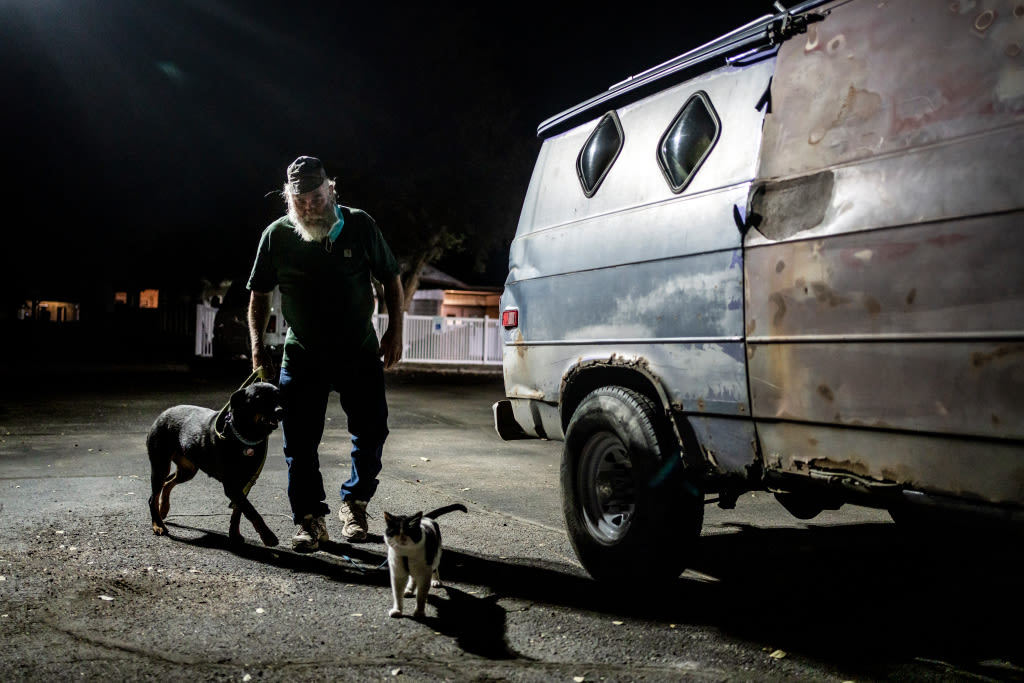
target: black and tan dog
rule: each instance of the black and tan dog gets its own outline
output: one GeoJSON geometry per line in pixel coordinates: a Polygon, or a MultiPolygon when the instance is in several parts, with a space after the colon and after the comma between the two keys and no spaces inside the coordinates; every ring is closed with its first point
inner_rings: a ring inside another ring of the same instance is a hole
{"type": "Polygon", "coordinates": [[[232,512],[228,535],[232,542],[244,541],[238,527],[242,513],[254,526],[265,546],[277,546],[278,539],[246,497],[259,475],[266,457],[268,436],[277,426],[282,414],[279,389],[274,384],[258,381],[236,391],[231,395],[229,403],[219,412],[207,408],[189,405],[178,405],[165,410],[153,423],[146,440],[151,469],[152,494],[149,503],[154,533],[162,536],[168,532],[163,521],[168,514],[170,492],[177,485],[189,481],[200,470],[222,483],[226,495],[231,501],[232,512]],[[171,462],[176,465],[175,473],[170,474],[171,462]]]}

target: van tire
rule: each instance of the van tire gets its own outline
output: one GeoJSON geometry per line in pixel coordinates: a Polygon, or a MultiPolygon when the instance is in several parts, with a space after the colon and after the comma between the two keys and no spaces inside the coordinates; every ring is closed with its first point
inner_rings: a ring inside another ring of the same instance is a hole
{"type": "Polygon", "coordinates": [[[703,524],[703,496],[695,486],[685,484],[679,451],[665,435],[667,426],[650,399],[628,387],[606,386],[587,394],[574,412],[567,427],[560,472],[564,517],[570,541],[583,568],[598,581],[634,581],[637,588],[650,582],[677,579],[691,558],[703,524]]]}

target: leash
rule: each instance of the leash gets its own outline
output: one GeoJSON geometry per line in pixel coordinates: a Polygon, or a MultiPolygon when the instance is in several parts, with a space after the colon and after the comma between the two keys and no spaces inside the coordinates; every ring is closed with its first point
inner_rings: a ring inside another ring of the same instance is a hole
{"type": "MultiPolygon", "coordinates": [[[[340,555],[340,558],[347,561],[351,564],[361,573],[366,573],[367,571],[359,562],[346,555],[340,555]]],[[[388,562],[386,558],[381,564],[375,567],[369,567],[373,571],[377,571],[387,566],[388,562]]]]}
{"type": "MultiPolygon", "coordinates": [[[[254,455],[253,457],[260,457],[260,462],[250,480],[243,488],[243,492],[246,496],[259,477],[265,464],[268,452],[267,439],[253,443],[249,443],[239,435],[234,425],[226,421],[226,415],[230,408],[230,397],[217,415],[213,424],[214,431],[218,439],[226,439],[225,435],[218,426],[223,418],[231,432],[245,445],[251,450],[263,443],[262,453],[258,456],[254,455]]],[[[266,371],[262,365],[253,371],[245,381],[240,385],[239,390],[244,389],[258,380],[264,379],[266,371]]],[[[234,509],[234,502],[229,506],[234,509]]]]}
{"type": "MultiPolygon", "coordinates": [[[[257,381],[262,381],[265,377],[266,372],[265,367],[261,365],[253,371],[245,381],[239,386],[239,390],[247,387],[257,381]]],[[[225,438],[224,434],[219,430],[217,426],[230,408],[230,397],[221,410],[220,410],[214,423],[214,428],[217,436],[222,439],[225,438]]]]}
{"type": "MultiPolygon", "coordinates": [[[[386,567],[388,563],[386,558],[381,564],[375,567],[365,567],[356,560],[347,555],[340,555],[340,558],[348,562],[361,573],[367,573],[368,569],[372,571],[378,571],[386,567]]],[[[260,366],[254,370],[246,380],[239,386],[239,390],[247,387],[257,381],[265,380],[266,376],[266,371],[264,366],[260,366]]],[[[214,424],[217,425],[230,407],[230,398],[218,415],[214,424]]],[[[249,486],[257,479],[262,468],[262,463],[260,467],[249,486]]],[[[225,438],[223,434],[217,431],[217,436],[221,438],[225,438]]],[[[229,422],[229,428],[238,436],[233,427],[229,422]]],[[[267,454],[264,453],[264,460],[267,454]]],[[[244,440],[238,439],[244,443],[244,440]]]]}

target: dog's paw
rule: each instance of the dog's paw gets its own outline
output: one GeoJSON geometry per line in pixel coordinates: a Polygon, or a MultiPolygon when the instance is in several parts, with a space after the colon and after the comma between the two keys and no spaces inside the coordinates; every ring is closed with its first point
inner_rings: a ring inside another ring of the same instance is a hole
{"type": "Polygon", "coordinates": [[[415,594],[415,589],[410,587],[405,590],[404,595],[406,597],[413,597],[415,594]]]}
{"type": "Polygon", "coordinates": [[[431,586],[435,588],[439,588],[443,587],[443,583],[438,579],[432,579],[431,582],[431,586]]]}
{"type": "Polygon", "coordinates": [[[243,545],[245,542],[245,540],[241,533],[229,533],[228,538],[230,544],[235,545],[243,545]]]}
{"type": "Polygon", "coordinates": [[[403,615],[402,614],[401,610],[397,608],[392,608],[389,612],[389,617],[394,618],[399,618],[403,615]]]}
{"type": "Polygon", "coordinates": [[[261,539],[264,545],[270,547],[274,547],[279,545],[279,540],[277,536],[271,532],[261,535],[261,539]]]}
{"type": "Polygon", "coordinates": [[[154,534],[160,536],[167,534],[167,530],[165,526],[154,523],[153,528],[154,534]]]}
{"type": "Polygon", "coordinates": [[[412,616],[414,617],[412,618],[424,618],[425,616],[425,609],[423,608],[417,608],[414,612],[412,616]]]}

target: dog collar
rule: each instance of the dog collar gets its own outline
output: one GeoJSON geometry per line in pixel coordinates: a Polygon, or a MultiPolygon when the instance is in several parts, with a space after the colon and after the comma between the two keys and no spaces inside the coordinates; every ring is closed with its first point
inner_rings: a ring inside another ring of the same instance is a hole
{"type": "Polygon", "coordinates": [[[227,425],[234,437],[244,445],[251,447],[255,446],[263,442],[266,439],[261,439],[253,441],[249,440],[242,436],[234,425],[231,418],[232,417],[231,413],[228,413],[226,420],[227,425]]]}

